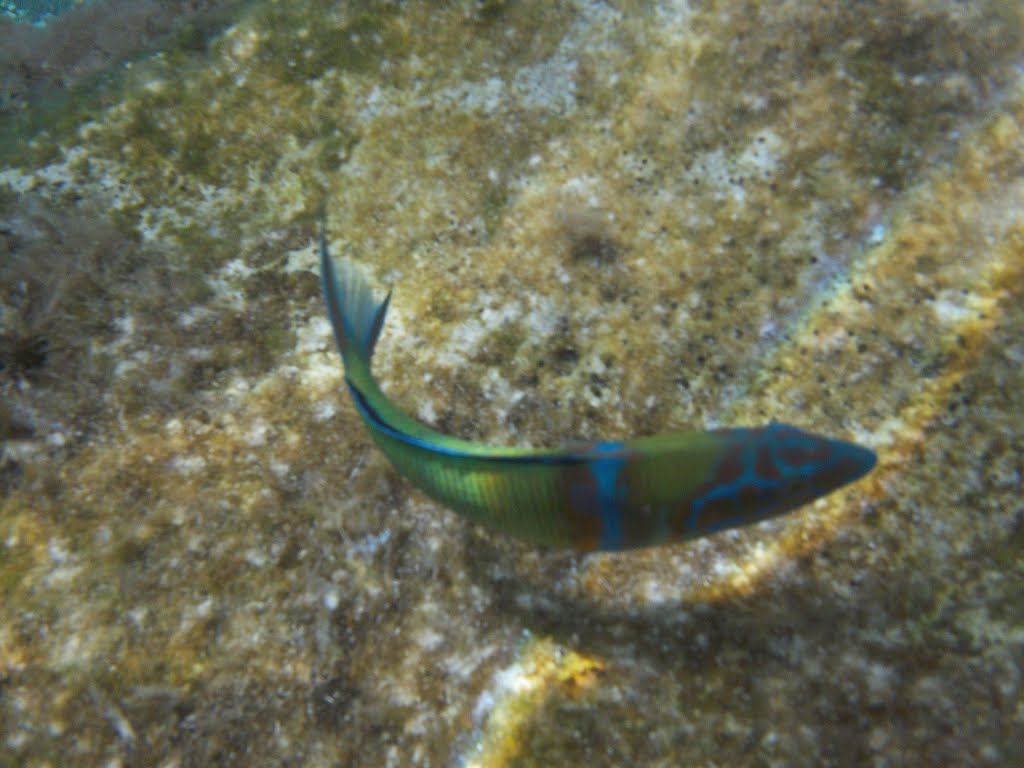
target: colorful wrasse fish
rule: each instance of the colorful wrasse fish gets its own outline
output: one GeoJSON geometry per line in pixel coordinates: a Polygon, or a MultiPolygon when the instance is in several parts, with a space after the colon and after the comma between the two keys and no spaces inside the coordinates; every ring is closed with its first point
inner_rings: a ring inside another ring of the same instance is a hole
{"type": "Polygon", "coordinates": [[[859,445],[815,435],[785,424],[664,434],[618,442],[573,443],[561,449],[528,449],[486,446],[436,432],[406,415],[385,396],[371,373],[371,357],[384,321],[391,293],[378,304],[362,275],[346,262],[336,266],[328,252],[325,235],[321,230],[320,248],[323,288],[328,312],[344,363],[346,382],[353,400],[374,441],[402,475],[428,495],[475,522],[537,545],[593,550],[622,550],[688,539],[755,522],[790,511],[863,476],[875,466],[875,453],[859,445]]]}

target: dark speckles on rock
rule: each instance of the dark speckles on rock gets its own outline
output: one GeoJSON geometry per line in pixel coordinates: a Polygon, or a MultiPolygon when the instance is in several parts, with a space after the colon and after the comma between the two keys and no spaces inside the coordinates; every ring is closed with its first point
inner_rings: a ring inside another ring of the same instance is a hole
{"type": "Polygon", "coordinates": [[[571,342],[567,342],[556,347],[553,351],[552,356],[555,367],[555,369],[561,373],[566,373],[576,366],[579,358],[579,354],[575,346],[571,342]]]}
{"type": "Polygon", "coordinates": [[[30,333],[26,335],[0,335],[0,371],[8,371],[12,374],[30,376],[46,365],[48,342],[44,335],[30,333]]]}
{"type": "Polygon", "coordinates": [[[607,213],[595,208],[586,209],[563,212],[559,217],[559,224],[568,242],[568,251],[571,264],[586,264],[604,266],[614,263],[620,258],[621,248],[610,229],[607,213]]]}
{"type": "Polygon", "coordinates": [[[609,237],[596,233],[590,232],[573,239],[570,245],[570,255],[573,262],[587,261],[599,264],[606,264],[616,260],[619,254],[619,248],[616,242],[609,237]]]}
{"type": "Polygon", "coordinates": [[[552,337],[549,355],[553,370],[557,373],[563,375],[570,373],[575,368],[580,356],[569,319],[563,316],[558,319],[555,332],[552,337]]]}
{"type": "Polygon", "coordinates": [[[347,675],[342,674],[323,681],[314,687],[310,697],[310,705],[316,723],[319,727],[333,729],[344,727],[347,723],[362,697],[362,693],[347,675]]]}

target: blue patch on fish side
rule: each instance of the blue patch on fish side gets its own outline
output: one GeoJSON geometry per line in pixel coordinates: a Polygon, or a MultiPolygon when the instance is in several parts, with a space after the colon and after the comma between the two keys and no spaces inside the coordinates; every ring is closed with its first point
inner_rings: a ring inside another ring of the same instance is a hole
{"type": "Polygon", "coordinates": [[[622,444],[615,442],[598,443],[594,450],[595,458],[590,462],[589,469],[596,487],[598,502],[598,510],[601,520],[601,533],[600,550],[616,550],[622,548],[623,538],[621,512],[621,501],[625,495],[625,489],[620,489],[618,482],[621,471],[627,458],[622,455],[622,444]]]}

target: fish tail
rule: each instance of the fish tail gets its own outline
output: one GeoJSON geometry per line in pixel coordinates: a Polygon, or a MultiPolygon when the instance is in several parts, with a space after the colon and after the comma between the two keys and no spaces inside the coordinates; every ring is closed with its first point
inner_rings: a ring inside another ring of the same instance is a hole
{"type": "Polygon", "coordinates": [[[336,341],[347,369],[359,364],[368,365],[383,324],[391,295],[390,291],[381,303],[375,301],[371,287],[361,273],[350,263],[343,261],[336,265],[327,248],[325,228],[321,226],[320,243],[321,271],[325,300],[336,341]]]}

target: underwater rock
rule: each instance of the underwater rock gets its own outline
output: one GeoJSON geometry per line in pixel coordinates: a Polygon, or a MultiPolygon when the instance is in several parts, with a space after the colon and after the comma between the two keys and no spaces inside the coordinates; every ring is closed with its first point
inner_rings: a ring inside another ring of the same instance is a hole
{"type": "Polygon", "coordinates": [[[74,56],[50,71],[21,43],[0,48],[7,72],[0,201],[0,333],[7,344],[0,380],[0,750],[22,764],[695,765],[1022,764],[1020,584],[1024,242],[1023,9],[1019,2],[800,5],[564,2],[250,2],[211,34],[142,34],[126,14],[121,36],[146,52],[74,56]],[[348,398],[320,298],[315,242],[321,203],[331,211],[332,251],[358,264],[381,294],[393,285],[395,299],[374,368],[401,409],[465,439],[521,446],[783,421],[870,445],[880,465],[858,485],[782,519],[677,546],[631,554],[572,555],[524,546],[471,525],[408,487],[376,452],[348,398]],[[35,78],[69,98],[36,99],[35,78]]]}

